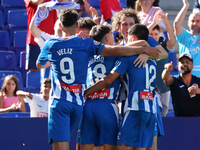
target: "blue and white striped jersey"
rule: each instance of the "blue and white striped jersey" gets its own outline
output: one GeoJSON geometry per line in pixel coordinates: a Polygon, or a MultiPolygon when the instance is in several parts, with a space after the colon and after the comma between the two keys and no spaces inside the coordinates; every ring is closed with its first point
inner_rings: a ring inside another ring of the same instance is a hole
{"type": "MultiPolygon", "coordinates": [[[[115,65],[115,63],[118,59],[118,56],[107,56],[95,55],[94,57],[90,59],[88,66],[87,86],[87,88],[91,86],[108,75],[115,65]]],[[[105,99],[116,100],[119,88],[120,82],[120,77],[118,77],[113,83],[104,89],[91,94],[86,98],[90,99],[105,99]]]]}
{"type": "Polygon", "coordinates": [[[157,67],[156,60],[152,59],[148,60],[146,65],[145,68],[137,68],[133,63],[137,57],[137,55],[133,56],[127,57],[120,57],[115,66],[113,70],[121,74],[126,76],[127,80],[128,91],[127,92],[128,96],[125,103],[124,113],[128,110],[142,111],[154,113],[156,112],[156,107],[154,106],[153,99],[155,94],[156,76],[156,69],[157,67]]]}
{"type": "Polygon", "coordinates": [[[104,47],[104,45],[98,42],[91,39],[82,39],[75,36],[71,36],[64,39],[63,38],[53,39],[46,41],[37,60],[40,65],[45,65],[47,61],[51,61],[52,71],[52,90],[51,97],[61,100],[66,100],[75,104],[82,105],[83,101],[83,95],[85,87],[87,72],[88,62],[90,57],[94,55],[99,55],[104,47]]]}

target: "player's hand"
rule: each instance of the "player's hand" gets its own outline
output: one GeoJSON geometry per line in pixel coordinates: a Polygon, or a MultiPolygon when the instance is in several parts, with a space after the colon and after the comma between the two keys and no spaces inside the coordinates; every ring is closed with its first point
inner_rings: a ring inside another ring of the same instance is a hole
{"type": "Polygon", "coordinates": [[[81,30],[78,34],[77,32],[77,36],[80,38],[89,38],[89,30],[81,30]]]}
{"type": "Polygon", "coordinates": [[[164,68],[168,71],[172,71],[173,69],[173,62],[172,61],[169,63],[165,64],[164,68]]]}
{"type": "Polygon", "coordinates": [[[145,67],[146,63],[148,60],[149,56],[146,54],[140,54],[133,63],[134,63],[136,68],[138,66],[139,69],[143,64],[143,69],[145,67]]]}
{"type": "Polygon", "coordinates": [[[146,48],[145,49],[145,54],[148,54],[146,55],[151,56],[156,59],[158,58],[159,54],[161,51],[153,47],[148,47],[146,48]]]}
{"type": "Polygon", "coordinates": [[[46,8],[45,4],[40,4],[39,6],[38,4],[38,9],[42,9],[46,8]]]}
{"type": "Polygon", "coordinates": [[[189,6],[189,4],[188,0],[182,0],[183,4],[189,6]]]}
{"type": "Polygon", "coordinates": [[[87,90],[87,88],[84,92],[84,99],[86,100],[88,95],[87,90]]]}

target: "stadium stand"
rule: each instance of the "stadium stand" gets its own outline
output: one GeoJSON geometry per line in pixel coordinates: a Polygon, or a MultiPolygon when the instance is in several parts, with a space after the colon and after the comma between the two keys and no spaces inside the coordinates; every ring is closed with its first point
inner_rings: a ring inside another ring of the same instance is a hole
{"type": "Polygon", "coordinates": [[[15,31],[14,33],[13,46],[15,50],[16,56],[17,66],[19,66],[20,62],[20,54],[22,51],[26,51],[26,42],[27,30],[18,30],[20,31],[15,31]]]}
{"type": "Polygon", "coordinates": [[[31,93],[39,93],[40,91],[40,72],[36,71],[38,72],[29,72],[27,73],[26,84],[26,90],[30,92],[31,93]]]}
{"type": "Polygon", "coordinates": [[[1,61],[0,70],[10,70],[15,71],[16,69],[16,57],[14,52],[12,51],[0,51],[0,59],[1,61]]]}
{"type": "Polygon", "coordinates": [[[0,50],[7,50],[5,51],[10,50],[10,44],[9,37],[9,33],[6,31],[0,31],[0,40],[1,38],[0,43],[0,50]]]}
{"type": "Polygon", "coordinates": [[[3,30],[4,24],[3,12],[0,10],[0,30],[3,30]]]}
{"type": "Polygon", "coordinates": [[[24,87],[26,86],[26,78],[27,70],[25,69],[26,55],[26,51],[22,51],[20,54],[20,64],[19,69],[22,75],[22,76],[24,87]]]}
{"type": "Polygon", "coordinates": [[[20,30],[27,30],[27,13],[26,9],[23,9],[19,10],[10,10],[8,13],[8,28],[10,35],[10,41],[11,45],[13,44],[14,34],[15,31],[20,30]]]}
{"type": "Polygon", "coordinates": [[[4,23],[7,24],[8,18],[8,11],[13,10],[25,9],[25,4],[23,0],[1,0],[1,4],[3,8],[2,7],[4,14],[4,23]]]}
{"type": "Polygon", "coordinates": [[[29,118],[30,116],[30,112],[11,112],[7,113],[0,113],[0,118],[29,118]]]}

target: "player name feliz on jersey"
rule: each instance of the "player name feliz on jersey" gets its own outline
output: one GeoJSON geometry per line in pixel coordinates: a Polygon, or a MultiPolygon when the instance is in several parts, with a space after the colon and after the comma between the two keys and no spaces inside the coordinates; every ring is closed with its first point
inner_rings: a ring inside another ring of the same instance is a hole
{"type": "Polygon", "coordinates": [[[66,49],[64,48],[57,51],[57,52],[59,56],[66,54],[72,54],[72,50],[74,50],[72,48],[68,48],[66,49]]]}

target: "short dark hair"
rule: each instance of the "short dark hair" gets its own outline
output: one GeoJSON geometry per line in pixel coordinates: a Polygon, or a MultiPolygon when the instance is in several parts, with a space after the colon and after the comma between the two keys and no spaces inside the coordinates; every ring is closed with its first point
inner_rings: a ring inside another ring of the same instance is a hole
{"type": "Polygon", "coordinates": [[[90,30],[93,29],[91,28],[97,24],[92,20],[92,19],[88,17],[83,17],[85,18],[80,18],[78,21],[79,28],[86,28],[90,30]]]}
{"type": "Polygon", "coordinates": [[[128,31],[128,34],[131,35],[136,35],[139,40],[146,40],[147,41],[148,40],[149,32],[148,28],[144,25],[140,24],[136,24],[131,27],[130,28],[128,31]]]}
{"type": "Polygon", "coordinates": [[[160,33],[160,29],[159,25],[157,25],[151,30],[158,30],[160,33]]]}
{"type": "Polygon", "coordinates": [[[93,26],[89,34],[89,37],[97,41],[102,42],[102,38],[108,33],[112,30],[111,29],[110,26],[104,25],[97,25],[93,26]]]}
{"type": "Polygon", "coordinates": [[[78,17],[78,13],[74,10],[67,9],[63,11],[61,11],[59,18],[62,26],[65,27],[70,27],[75,24],[77,23],[78,17]]]}

